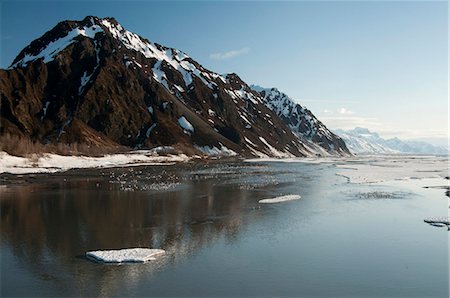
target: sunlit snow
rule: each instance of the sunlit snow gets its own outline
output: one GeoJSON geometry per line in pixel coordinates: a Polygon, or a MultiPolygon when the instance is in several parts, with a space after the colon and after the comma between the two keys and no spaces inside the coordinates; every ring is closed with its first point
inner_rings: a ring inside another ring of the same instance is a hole
{"type": "Polygon", "coordinates": [[[10,67],[12,68],[20,66],[20,67],[24,67],[31,61],[41,58],[43,58],[45,63],[52,61],[57,54],[66,48],[70,45],[75,42],[75,37],[81,35],[86,37],[93,38],[98,33],[103,31],[101,27],[97,25],[93,25],[89,27],[76,28],[72,29],[67,35],[52,42],[51,42],[37,54],[35,55],[26,54],[22,59],[18,61],[10,67]]]}
{"type": "Polygon", "coordinates": [[[186,131],[190,132],[194,132],[194,128],[190,122],[183,116],[178,119],[178,121],[179,125],[186,131]]]}
{"type": "Polygon", "coordinates": [[[299,195],[284,195],[286,196],[281,196],[273,198],[259,200],[259,203],[267,204],[278,203],[295,200],[298,200],[302,197],[299,195]]]}
{"type": "Polygon", "coordinates": [[[237,154],[236,152],[228,148],[227,147],[220,143],[220,148],[219,148],[215,146],[197,146],[196,144],[195,148],[196,148],[205,154],[211,156],[236,156],[237,154]]]}
{"type": "Polygon", "coordinates": [[[108,250],[104,250],[92,251],[86,252],[86,257],[94,261],[105,263],[141,263],[156,260],[156,258],[161,256],[165,254],[165,251],[161,249],[137,248],[128,248],[130,249],[108,250]]]}

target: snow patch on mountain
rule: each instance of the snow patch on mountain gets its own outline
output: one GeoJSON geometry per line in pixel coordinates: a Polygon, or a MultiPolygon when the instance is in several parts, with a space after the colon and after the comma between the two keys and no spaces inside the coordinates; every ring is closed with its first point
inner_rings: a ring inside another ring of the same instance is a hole
{"type": "Polygon", "coordinates": [[[172,92],[168,84],[168,81],[165,73],[162,69],[161,71],[161,61],[157,61],[152,69],[153,73],[153,78],[161,84],[171,93],[173,93],[172,92]]]}
{"type": "Polygon", "coordinates": [[[93,39],[96,34],[104,31],[99,25],[92,24],[92,26],[85,26],[81,28],[75,28],[69,31],[67,35],[63,37],[51,42],[43,48],[35,55],[31,54],[27,54],[21,59],[9,67],[11,68],[22,67],[26,67],[28,63],[40,58],[43,58],[44,63],[47,63],[53,60],[59,52],[63,51],[63,50],[76,41],[76,37],[81,35],[93,39]]]}
{"type": "MultiPolygon", "coordinates": [[[[211,76],[204,68],[199,69],[197,66],[190,62],[190,57],[184,53],[178,50],[164,47],[158,44],[143,40],[140,36],[125,29],[119,24],[115,24],[107,19],[102,19],[101,22],[117,40],[119,40],[127,48],[142,53],[147,58],[154,58],[160,61],[156,67],[160,69],[162,60],[181,73],[185,82],[185,86],[187,87],[192,84],[193,80],[192,75],[197,77],[212,90],[215,83],[210,81],[213,77],[220,77],[216,74],[211,76]]],[[[155,71],[155,66],[153,70],[155,71]]]]}
{"type": "Polygon", "coordinates": [[[222,144],[220,142],[220,148],[219,148],[215,146],[197,146],[197,145],[194,147],[203,153],[209,156],[236,156],[237,154],[236,152],[228,148],[222,144]]]}
{"type": "Polygon", "coordinates": [[[180,125],[183,129],[185,131],[190,132],[194,132],[194,128],[190,122],[183,116],[178,119],[179,126],[180,125]]]}
{"type": "Polygon", "coordinates": [[[259,137],[260,141],[268,148],[272,156],[278,157],[281,158],[288,158],[293,157],[295,156],[290,153],[286,152],[282,152],[278,150],[269,144],[263,137],[259,137]]]}

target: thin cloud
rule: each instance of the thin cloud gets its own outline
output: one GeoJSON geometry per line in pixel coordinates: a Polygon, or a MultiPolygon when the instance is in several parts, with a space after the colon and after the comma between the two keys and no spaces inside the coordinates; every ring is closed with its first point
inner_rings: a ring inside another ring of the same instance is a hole
{"type": "Polygon", "coordinates": [[[209,55],[210,59],[215,60],[223,60],[233,58],[237,56],[249,53],[250,49],[250,48],[247,47],[236,50],[233,50],[225,52],[219,53],[214,53],[209,55]]]}
{"type": "Polygon", "coordinates": [[[354,114],[354,112],[349,110],[345,108],[342,108],[338,110],[338,113],[341,114],[345,114],[349,115],[350,114],[354,114]]]}
{"type": "Polygon", "coordinates": [[[347,130],[348,129],[353,129],[354,127],[377,128],[383,125],[375,118],[361,117],[343,115],[338,116],[328,116],[320,117],[321,121],[331,128],[339,128],[347,130]]]}
{"type": "Polygon", "coordinates": [[[341,108],[337,110],[331,110],[325,109],[321,112],[324,114],[329,115],[339,114],[337,115],[352,115],[356,113],[352,111],[345,108],[341,108]]]}

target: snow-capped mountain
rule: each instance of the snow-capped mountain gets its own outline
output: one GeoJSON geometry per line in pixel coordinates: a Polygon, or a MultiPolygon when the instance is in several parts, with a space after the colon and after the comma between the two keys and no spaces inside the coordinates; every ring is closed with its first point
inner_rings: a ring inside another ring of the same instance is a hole
{"type": "Polygon", "coordinates": [[[449,152],[445,147],[435,146],[425,142],[411,141],[404,141],[397,138],[385,139],[381,138],[377,133],[369,131],[367,128],[362,128],[358,127],[354,129],[345,131],[339,129],[335,131],[345,142],[352,153],[359,154],[398,154],[402,153],[411,154],[448,154],[449,152]]]}
{"type": "MultiPolygon", "coordinates": [[[[173,146],[188,154],[206,153],[237,154],[244,156],[275,156],[279,157],[342,154],[348,152],[344,144],[323,126],[307,125],[310,131],[292,126],[283,118],[266,106],[268,102],[262,94],[253,90],[235,74],[221,75],[206,69],[182,51],[157,44],[127,30],[114,19],[89,16],[81,21],[63,21],[22,50],[7,70],[0,70],[1,101],[0,134],[10,134],[26,137],[44,143],[50,142],[79,143],[102,148],[119,146],[138,147],[173,146]],[[321,135],[330,137],[331,143],[325,144],[321,135]]],[[[316,120],[308,110],[301,110],[312,119],[316,120]]],[[[296,116],[301,111],[291,111],[296,116]]]]}
{"type": "Polygon", "coordinates": [[[252,89],[258,92],[263,96],[265,105],[278,115],[286,125],[288,125],[292,132],[301,139],[305,139],[319,146],[323,150],[330,152],[338,151],[343,154],[348,154],[349,152],[343,140],[332,132],[310,112],[311,111],[303,107],[284,93],[275,88],[265,88],[255,85],[251,85],[252,89]]]}

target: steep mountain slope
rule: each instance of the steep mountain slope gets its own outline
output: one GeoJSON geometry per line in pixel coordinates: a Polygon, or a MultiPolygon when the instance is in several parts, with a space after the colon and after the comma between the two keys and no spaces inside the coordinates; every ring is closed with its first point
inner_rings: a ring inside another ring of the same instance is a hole
{"type": "Polygon", "coordinates": [[[296,103],[289,96],[275,88],[264,88],[256,85],[252,85],[251,88],[259,93],[263,96],[265,105],[278,115],[286,125],[288,125],[293,133],[299,138],[314,145],[319,145],[314,147],[316,151],[321,149],[331,153],[348,154],[350,153],[342,139],[333,133],[322,123],[307,109],[296,103]]]}
{"type": "MultiPolygon", "coordinates": [[[[81,143],[99,147],[113,147],[119,145],[134,147],[153,147],[159,145],[171,145],[189,154],[204,152],[211,154],[239,154],[243,156],[302,156],[318,154],[312,145],[316,139],[304,139],[291,132],[288,126],[265,105],[263,97],[252,89],[235,74],[219,75],[204,68],[183,52],[151,42],[125,29],[113,18],[86,17],[83,21],[63,21],[22,50],[7,70],[0,70],[1,105],[0,134],[20,135],[41,142],[81,143]]],[[[329,153],[338,154],[342,151],[329,149],[329,153]]]]}
{"type": "Polygon", "coordinates": [[[448,154],[449,152],[446,148],[442,147],[434,146],[425,142],[409,141],[403,141],[397,138],[385,139],[381,138],[378,134],[370,131],[366,128],[357,127],[356,129],[346,131],[342,130],[336,130],[335,132],[344,139],[350,151],[356,154],[398,154],[402,153],[413,154],[448,154]]]}

